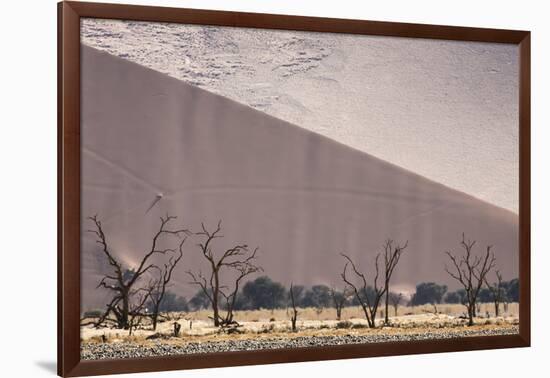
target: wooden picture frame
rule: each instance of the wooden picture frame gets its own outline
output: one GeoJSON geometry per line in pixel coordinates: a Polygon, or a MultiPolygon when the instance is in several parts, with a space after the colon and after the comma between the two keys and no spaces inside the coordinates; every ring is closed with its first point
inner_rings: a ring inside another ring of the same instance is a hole
{"type": "Polygon", "coordinates": [[[75,376],[185,369],[337,359],[518,347],[530,346],[530,32],[462,27],[291,16],[203,10],[61,1],[58,5],[58,375],[63,376],[75,376]],[[80,187],[80,18],[99,18],[272,29],[357,34],[414,38],[421,38],[515,44],[519,47],[519,173],[520,179],[519,218],[519,273],[520,287],[519,334],[515,335],[354,345],[219,353],[208,355],[193,355],[113,360],[82,361],[80,357],[80,235],[81,230],[80,187]]]}

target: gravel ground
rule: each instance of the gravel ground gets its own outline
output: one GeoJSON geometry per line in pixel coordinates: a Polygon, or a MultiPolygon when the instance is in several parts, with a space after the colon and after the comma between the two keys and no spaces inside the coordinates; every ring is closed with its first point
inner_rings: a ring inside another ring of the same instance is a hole
{"type": "Polygon", "coordinates": [[[361,335],[325,336],[313,336],[290,338],[235,340],[216,342],[195,342],[178,345],[164,343],[160,341],[149,345],[143,345],[125,342],[100,344],[86,343],[81,346],[81,358],[85,360],[133,358],[203,353],[225,352],[234,351],[247,351],[265,349],[298,348],[317,346],[390,342],[401,341],[413,341],[433,339],[442,339],[477,336],[488,336],[516,334],[520,331],[516,327],[498,329],[466,330],[433,333],[428,332],[409,334],[383,334],[361,335]]]}

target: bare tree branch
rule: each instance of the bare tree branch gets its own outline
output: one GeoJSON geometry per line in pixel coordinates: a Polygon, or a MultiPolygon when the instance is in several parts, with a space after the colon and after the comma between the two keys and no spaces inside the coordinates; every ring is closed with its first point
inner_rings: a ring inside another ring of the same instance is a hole
{"type": "Polygon", "coordinates": [[[172,278],[173,272],[179,262],[183,256],[183,246],[188,237],[184,237],[181,241],[178,247],[178,254],[170,257],[167,263],[164,264],[163,268],[156,266],[155,267],[158,273],[158,276],[153,283],[150,295],[150,301],[152,309],[151,318],[153,326],[153,330],[156,330],[159,315],[162,302],[165,296],[167,287],[172,278]]]}
{"type": "Polygon", "coordinates": [[[402,255],[408,245],[408,239],[403,246],[399,245],[400,244],[395,245],[392,239],[388,239],[384,246],[384,280],[385,302],[385,324],[389,326],[389,304],[390,284],[391,278],[396,267],[399,262],[402,255]]]}
{"type": "Polygon", "coordinates": [[[467,309],[469,321],[468,325],[472,326],[474,323],[474,317],[476,317],[476,302],[483,284],[486,280],[487,274],[494,268],[496,259],[493,253],[491,252],[492,246],[490,245],[486,247],[486,251],[483,257],[473,255],[472,250],[477,241],[466,240],[463,232],[460,244],[464,251],[462,256],[457,257],[449,251],[445,252],[451,261],[453,266],[452,270],[445,265],[445,271],[454,279],[462,285],[466,293],[464,303],[467,309]]]}
{"type": "Polygon", "coordinates": [[[263,271],[263,269],[255,263],[258,248],[255,248],[251,253],[246,244],[240,244],[226,250],[219,257],[215,255],[212,249],[212,244],[214,239],[224,237],[220,234],[221,230],[221,219],[213,231],[208,230],[204,223],[201,224],[201,231],[194,234],[200,236],[205,240],[198,244],[199,249],[209,266],[209,278],[205,277],[200,271],[196,274],[191,271],[186,272],[191,278],[191,284],[199,286],[211,305],[214,313],[212,318],[216,327],[234,324],[233,314],[239,288],[242,281],[246,277],[252,274],[263,271]],[[222,284],[220,276],[222,271],[230,269],[236,276],[232,281],[232,285],[222,284]],[[220,300],[224,300],[225,313],[224,317],[220,312],[220,300]]]}
{"type": "Polygon", "coordinates": [[[380,301],[385,292],[384,287],[379,288],[377,282],[379,274],[379,270],[378,263],[380,254],[377,254],[375,261],[375,270],[376,272],[374,280],[373,298],[369,298],[369,293],[366,276],[361,272],[360,272],[351,258],[345,254],[341,254],[347,261],[341,276],[344,282],[351,288],[365,315],[368,324],[371,329],[376,327],[375,319],[376,321],[376,315],[380,301]],[[355,284],[347,274],[347,269],[350,265],[354,274],[361,282],[359,286],[355,284]]]}
{"type": "MultiPolygon", "coordinates": [[[[102,224],[97,215],[87,218],[93,222],[95,229],[87,230],[98,238],[96,242],[101,246],[101,250],[113,271],[104,274],[97,287],[113,292],[113,296],[105,311],[95,324],[97,328],[105,322],[111,321],[110,315],[115,317],[117,328],[126,329],[130,332],[141,322],[141,318],[145,315],[143,311],[156,286],[151,281],[148,285],[137,286],[138,282],[143,275],[151,270],[160,269],[157,265],[150,261],[154,255],[170,255],[168,263],[163,266],[170,272],[165,272],[162,282],[170,280],[173,270],[183,255],[182,248],[185,238],[180,242],[178,250],[171,248],[160,249],[157,247],[161,237],[166,236],[180,238],[184,235],[188,235],[189,231],[185,229],[172,229],[168,227],[170,222],[177,218],[172,216],[161,217],[159,229],[154,235],[150,250],[146,252],[135,270],[125,267],[114,255],[109,248],[102,224]],[[179,252],[177,256],[172,255],[179,252]]],[[[168,282],[163,284],[164,291],[168,282]]],[[[162,300],[163,293],[159,299],[162,300]]]]}
{"type": "Polygon", "coordinates": [[[503,288],[503,278],[501,273],[498,269],[495,272],[496,277],[496,281],[492,284],[488,283],[487,277],[488,276],[484,277],[484,281],[487,287],[490,291],[492,295],[495,309],[495,317],[498,317],[500,314],[500,304],[505,300],[506,295],[503,288]]]}

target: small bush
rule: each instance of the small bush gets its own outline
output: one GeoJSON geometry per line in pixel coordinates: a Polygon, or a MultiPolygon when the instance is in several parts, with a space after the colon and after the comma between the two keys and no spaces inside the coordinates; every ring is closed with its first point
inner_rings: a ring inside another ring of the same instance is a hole
{"type": "Polygon", "coordinates": [[[110,339],[108,335],[96,335],[98,336],[93,336],[88,339],[88,342],[101,343],[106,343],[110,341],[110,339]]]}
{"type": "Polygon", "coordinates": [[[345,329],[350,328],[354,325],[353,324],[351,321],[347,320],[343,321],[339,321],[336,325],[336,328],[339,329],[345,329]]]}
{"type": "Polygon", "coordinates": [[[150,340],[163,339],[170,339],[171,337],[171,335],[159,333],[155,333],[146,337],[146,340],[150,340]]]}
{"type": "Polygon", "coordinates": [[[225,332],[230,335],[231,334],[243,334],[244,332],[244,331],[239,329],[235,327],[230,327],[232,328],[227,328],[227,330],[225,332]]]}
{"type": "Polygon", "coordinates": [[[262,326],[261,330],[258,331],[258,333],[270,333],[274,331],[275,327],[275,325],[274,324],[270,324],[267,326],[262,326]]]}
{"type": "Polygon", "coordinates": [[[83,316],[86,318],[97,318],[101,317],[102,313],[102,311],[100,310],[90,310],[85,312],[84,312],[83,316]]]}

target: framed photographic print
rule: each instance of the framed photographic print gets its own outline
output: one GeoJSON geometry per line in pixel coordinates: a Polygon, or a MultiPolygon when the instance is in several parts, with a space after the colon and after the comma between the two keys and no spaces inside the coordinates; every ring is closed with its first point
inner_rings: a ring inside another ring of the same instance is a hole
{"type": "Polygon", "coordinates": [[[59,9],[59,257],[58,374],[64,376],[104,374],[530,346],[530,33],[518,31],[107,4],[62,2],[59,9]]]}

